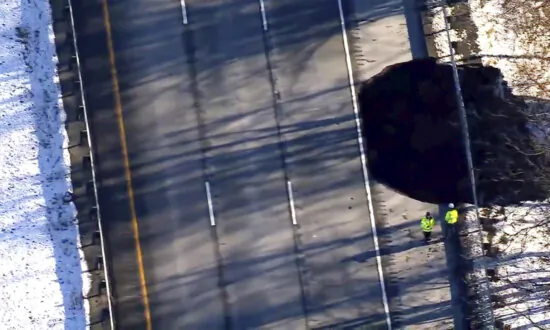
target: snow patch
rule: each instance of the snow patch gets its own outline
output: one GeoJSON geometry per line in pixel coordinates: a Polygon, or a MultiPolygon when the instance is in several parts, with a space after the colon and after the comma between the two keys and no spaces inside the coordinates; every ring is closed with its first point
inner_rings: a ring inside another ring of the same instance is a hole
{"type": "Polygon", "coordinates": [[[63,195],[72,189],[69,175],[70,161],[67,149],[68,139],[64,126],[65,116],[61,101],[55,64],[57,63],[49,3],[45,0],[16,1],[10,0],[0,2],[0,16],[2,20],[0,28],[0,158],[0,247],[0,302],[0,323],[3,329],[80,329],[86,328],[88,311],[82,296],[83,282],[81,272],[81,257],[79,253],[78,229],[74,221],[76,214],[74,204],[63,202],[63,195]]]}
{"type": "Polygon", "coordinates": [[[494,235],[491,239],[492,245],[498,248],[496,258],[493,264],[496,268],[498,280],[492,283],[492,292],[499,297],[497,304],[501,304],[495,311],[495,317],[502,320],[514,328],[538,326],[545,328],[550,328],[550,242],[547,238],[550,234],[550,201],[545,202],[526,202],[521,205],[512,207],[496,207],[480,210],[481,214],[492,221],[496,230],[494,235]]]}
{"type": "Polygon", "coordinates": [[[550,10],[543,10],[542,1],[531,1],[471,0],[470,5],[473,20],[478,30],[478,43],[484,64],[494,66],[500,69],[516,95],[550,98],[550,73],[547,69],[550,64],[550,30],[550,17],[546,17],[550,10]]]}
{"type": "MultiPolygon", "coordinates": [[[[446,33],[446,28],[444,12],[442,8],[438,7],[431,10],[430,13],[431,18],[430,23],[433,31],[435,32],[433,36],[433,41],[437,52],[437,56],[442,58],[442,60],[446,61],[450,61],[450,53],[449,42],[448,37],[446,33]]],[[[462,39],[460,37],[456,30],[450,30],[449,34],[451,42],[456,42],[462,39]]],[[[456,61],[460,61],[464,59],[462,54],[455,53],[454,55],[456,61]]],[[[447,7],[447,15],[452,16],[454,9],[450,7],[447,7]]]]}

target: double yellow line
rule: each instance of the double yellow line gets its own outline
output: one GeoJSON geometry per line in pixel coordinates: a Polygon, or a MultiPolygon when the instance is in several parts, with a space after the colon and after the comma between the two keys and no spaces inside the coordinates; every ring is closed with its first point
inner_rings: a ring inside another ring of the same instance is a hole
{"type": "Polygon", "coordinates": [[[125,175],[125,179],[127,184],[127,191],[133,231],[139,275],[141,293],[144,307],[144,317],[147,330],[152,330],[152,326],[148,294],[144,268],[142,251],[140,241],[139,229],[137,217],[135,209],[134,192],[132,187],[132,183],[129,159],[128,155],[126,137],[119,85],[113,44],[109,10],[108,4],[108,0],[102,0],[102,4],[105,28],[107,36],[107,43],[109,58],[110,68],[112,79],[115,107],[115,111],[119,128],[120,140],[123,157],[125,175]]]}

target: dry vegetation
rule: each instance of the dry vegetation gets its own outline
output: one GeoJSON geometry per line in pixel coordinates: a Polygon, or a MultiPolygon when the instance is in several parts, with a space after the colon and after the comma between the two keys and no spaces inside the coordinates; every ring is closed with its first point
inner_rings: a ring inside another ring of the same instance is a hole
{"type": "Polygon", "coordinates": [[[524,0],[502,0],[502,14],[500,18],[504,23],[505,27],[515,41],[516,48],[513,55],[509,60],[514,63],[515,71],[514,78],[512,87],[517,95],[535,97],[550,100],[550,55],[550,5],[547,0],[542,1],[524,0]]]}
{"type": "Polygon", "coordinates": [[[492,298],[496,316],[504,324],[524,325],[534,329],[548,329],[546,322],[550,322],[550,242],[543,238],[549,235],[550,223],[550,215],[547,211],[549,207],[548,203],[540,203],[536,202],[523,204],[513,208],[497,207],[480,209],[480,216],[484,230],[488,234],[484,246],[491,260],[489,270],[493,294],[492,298]]]}
{"type": "MultiPolygon", "coordinates": [[[[520,139],[511,138],[507,129],[498,134],[500,141],[472,141],[473,146],[477,143],[493,143],[495,147],[486,156],[494,173],[487,180],[511,182],[520,172],[516,166],[518,155],[522,163],[533,170],[529,176],[532,182],[538,182],[547,197],[550,190],[550,0],[470,0],[448,7],[451,35],[458,61],[470,63],[482,61],[483,65],[499,68],[514,95],[521,97],[526,103],[514,105],[518,116],[525,119],[529,134],[518,130],[515,135],[520,139]],[[501,156],[509,149],[514,150],[515,158],[504,161],[501,156]],[[530,135],[533,140],[520,143],[522,135],[530,135]],[[524,148],[526,142],[530,148],[524,148]]],[[[517,205],[487,207],[480,210],[485,239],[484,245],[491,259],[488,275],[492,282],[492,302],[501,328],[504,324],[511,328],[550,329],[550,242],[550,207],[547,202],[528,202],[517,205]]],[[[442,61],[448,61],[448,41],[444,33],[437,33],[434,37],[434,45],[442,61]]],[[[434,16],[430,21],[434,31],[441,31],[445,21],[440,10],[433,9],[434,16]]],[[[486,115],[509,117],[508,113],[490,106],[486,115]]],[[[469,123],[477,114],[474,108],[470,113],[469,123]]],[[[510,118],[502,118],[501,121],[516,122],[510,118]]],[[[522,186],[523,182],[520,178],[516,186],[522,186]]],[[[515,185],[506,185],[507,189],[515,185]]]]}

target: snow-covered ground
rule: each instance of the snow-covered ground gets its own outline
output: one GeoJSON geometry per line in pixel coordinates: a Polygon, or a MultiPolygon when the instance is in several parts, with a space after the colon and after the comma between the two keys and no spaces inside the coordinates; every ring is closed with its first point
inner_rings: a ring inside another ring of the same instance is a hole
{"type": "Polygon", "coordinates": [[[516,328],[523,326],[531,329],[534,324],[544,329],[550,329],[550,241],[547,237],[550,233],[550,211],[549,203],[527,202],[519,206],[502,208],[498,207],[480,210],[481,215],[493,220],[497,220],[495,226],[497,230],[496,235],[492,239],[493,246],[498,247],[497,257],[494,263],[496,267],[498,280],[493,283],[492,288],[493,293],[501,297],[504,307],[495,309],[495,316],[516,328]]]}
{"type": "Polygon", "coordinates": [[[69,155],[67,149],[68,138],[64,126],[65,115],[61,102],[55,63],[56,57],[49,4],[47,0],[2,0],[0,4],[0,225],[0,329],[85,329],[87,322],[87,308],[82,297],[84,286],[89,285],[82,277],[77,226],[74,222],[76,211],[73,203],[63,203],[63,195],[72,189],[69,174],[69,155]]]}
{"type": "MultiPolygon", "coordinates": [[[[515,329],[550,329],[550,206],[547,202],[526,202],[518,206],[480,210],[481,214],[487,217],[500,220],[496,225],[497,232],[492,241],[500,251],[495,261],[499,280],[491,283],[493,293],[505,307],[495,308],[495,317],[515,329]]],[[[451,31],[451,40],[464,43],[474,43],[480,53],[468,55],[481,55],[483,64],[499,68],[515,95],[530,97],[546,100],[543,104],[548,108],[550,97],[550,19],[550,6],[544,6],[545,1],[491,0],[470,0],[468,4],[461,4],[455,10],[448,8],[448,15],[459,15],[469,11],[478,37],[474,41],[464,29],[460,31],[451,31]]],[[[537,121],[532,123],[533,133],[547,141],[550,134],[550,118],[546,110],[538,112],[537,121]]],[[[433,37],[438,56],[449,56],[449,42],[446,33],[438,33],[433,37]]],[[[445,31],[445,22],[441,9],[433,9],[432,31],[445,31]]],[[[457,54],[456,59],[461,60],[464,54],[457,54]]]]}
{"type": "MultiPolygon", "coordinates": [[[[483,64],[499,68],[515,94],[520,95],[550,99],[550,72],[548,68],[550,64],[550,6],[545,1],[501,0],[470,0],[467,5],[463,4],[457,9],[447,8],[448,15],[461,15],[467,7],[477,31],[477,40],[470,40],[464,30],[460,33],[454,30],[450,31],[451,41],[464,42],[475,42],[479,49],[479,53],[470,55],[481,55],[483,64]]],[[[448,41],[446,33],[439,33],[434,36],[435,45],[439,56],[449,56],[449,51],[448,41]]],[[[444,17],[441,9],[435,9],[432,23],[433,31],[441,31],[445,29],[444,17]]],[[[463,59],[463,54],[456,54],[457,61],[463,59]]]]}

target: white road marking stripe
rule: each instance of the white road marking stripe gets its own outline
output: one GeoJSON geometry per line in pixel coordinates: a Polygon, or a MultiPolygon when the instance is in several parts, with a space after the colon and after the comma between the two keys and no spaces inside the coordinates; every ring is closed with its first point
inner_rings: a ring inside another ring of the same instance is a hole
{"type": "Polygon", "coordinates": [[[267,18],[265,9],[264,0],[259,0],[261,13],[262,17],[263,30],[266,31],[268,30],[267,23],[267,18]]]}
{"type": "Polygon", "coordinates": [[[372,196],[370,188],[370,184],[366,164],[366,158],[363,143],[362,131],[355,88],[348,41],[347,37],[345,20],[343,11],[342,0],[337,0],[338,4],[343,40],[350,87],[352,102],[355,118],[358,140],[366,193],[368,202],[369,214],[372,230],[373,239],[376,253],[377,266],[379,277],[379,283],[382,293],[382,301],[386,317],[386,322],[388,330],[392,329],[387,295],[386,291],[381,259],[381,255],[378,240],[375,219],[373,209],[372,196]]]}
{"type": "Polygon", "coordinates": [[[188,20],[187,16],[186,5],[185,0],[180,0],[180,2],[182,10],[183,20],[183,24],[186,25],[188,24],[188,20]]]}
{"type": "Polygon", "coordinates": [[[295,208],[294,199],[293,195],[292,184],[290,180],[288,180],[287,183],[288,199],[289,197],[290,208],[292,223],[293,225],[297,225],[297,222],[295,208]]]}
{"type": "Polygon", "coordinates": [[[209,214],[210,224],[211,226],[215,226],[216,225],[214,213],[212,200],[210,187],[210,183],[207,181],[206,180],[205,184],[207,199],[209,214]]]}

